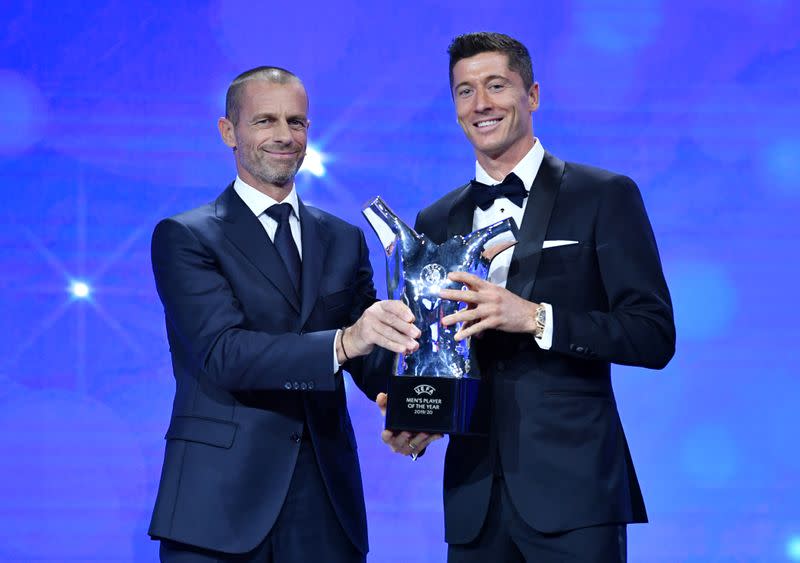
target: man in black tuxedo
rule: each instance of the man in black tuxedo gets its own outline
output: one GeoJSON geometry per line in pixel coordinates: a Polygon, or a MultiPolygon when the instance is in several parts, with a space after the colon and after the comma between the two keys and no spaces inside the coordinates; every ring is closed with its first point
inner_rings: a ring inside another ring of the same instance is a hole
{"type": "MultiPolygon", "coordinates": [[[[560,562],[618,562],[626,560],[626,523],[647,521],[645,507],[616,406],[610,375],[610,363],[662,369],[675,353],[675,332],[671,302],[651,227],[637,185],[627,177],[593,167],[563,161],[545,151],[533,132],[531,114],[539,107],[539,85],[534,82],[529,52],[519,41],[496,32],[459,35],[450,46],[450,83],[458,120],[476,154],[475,180],[454,190],[420,212],[415,227],[437,243],[512,216],[520,227],[520,243],[496,257],[487,282],[461,272],[449,276],[465,285],[466,291],[442,291],[442,297],[466,302],[469,307],[444,319],[446,325],[464,322],[456,338],[477,337],[472,343],[484,378],[492,383],[492,425],[488,438],[451,436],[446,454],[444,484],[445,525],[450,563],[497,561],[560,562]]],[[[385,432],[383,438],[396,451],[409,455],[427,446],[430,436],[385,432]]]]}
{"type": "Polygon", "coordinates": [[[302,204],[293,183],[306,151],[308,102],[304,86],[294,74],[276,67],[260,67],[239,75],[228,88],[225,117],[218,120],[223,141],[234,151],[238,177],[214,202],[159,222],[152,237],[152,259],[156,285],[164,308],[176,386],[162,475],[149,533],[160,541],[162,562],[363,562],[368,549],[365,510],[355,438],[347,410],[341,368],[345,366],[361,389],[372,398],[385,383],[378,377],[366,378],[367,371],[388,374],[390,367],[377,368],[366,355],[377,345],[397,353],[415,349],[418,332],[409,309],[398,301],[376,302],[366,244],[361,230],[325,212],[302,204]]]}

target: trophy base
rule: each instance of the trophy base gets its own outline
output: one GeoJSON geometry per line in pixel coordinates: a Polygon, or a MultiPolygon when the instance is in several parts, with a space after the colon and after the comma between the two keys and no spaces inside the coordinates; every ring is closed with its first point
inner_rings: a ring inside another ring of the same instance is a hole
{"type": "Polygon", "coordinates": [[[489,395],[487,385],[480,379],[418,376],[393,376],[389,378],[386,428],[391,430],[468,435],[487,435],[489,419],[489,395]]]}

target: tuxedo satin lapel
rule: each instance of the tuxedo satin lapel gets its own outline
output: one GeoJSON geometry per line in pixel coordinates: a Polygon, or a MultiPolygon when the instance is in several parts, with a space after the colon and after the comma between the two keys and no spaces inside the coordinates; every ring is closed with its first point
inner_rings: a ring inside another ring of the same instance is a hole
{"type": "MultiPolygon", "coordinates": [[[[472,200],[469,196],[469,184],[466,184],[456,196],[449,214],[447,224],[447,239],[457,235],[463,236],[469,234],[472,230],[473,218],[475,206],[472,200]]],[[[436,241],[441,244],[444,241],[436,241]]]]}
{"type": "Polygon", "coordinates": [[[280,256],[259,220],[236,193],[232,183],[216,201],[216,215],[223,220],[222,225],[223,231],[228,238],[257,269],[270,281],[296,311],[300,313],[300,305],[297,293],[291,281],[280,256]]]}
{"type": "Polygon", "coordinates": [[[546,153],[532,186],[528,202],[524,213],[519,235],[520,239],[513,252],[506,288],[521,297],[528,298],[532,292],[541,257],[543,243],[545,239],[550,219],[557,195],[560,188],[564,171],[564,162],[548,153],[546,153]]]}
{"type": "Polygon", "coordinates": [[[323,268],[329,242],[329,237],[326,229],[307,209],[303,203],[299,201],[302,246],[303,250],[302,259],[301,294],[301,303],[300,328],[304,325],[310,315],[317,300],[319,288],[323,273],[323,268]]]}

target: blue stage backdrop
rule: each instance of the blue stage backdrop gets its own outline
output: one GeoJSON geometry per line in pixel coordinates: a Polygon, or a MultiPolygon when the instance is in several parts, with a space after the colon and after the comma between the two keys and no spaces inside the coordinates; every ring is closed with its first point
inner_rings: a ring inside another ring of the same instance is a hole
{"type": "MultiPolygon", "coordinates": [[[[215,130],[228,82],[241,71],[262,64],[282,65],[303,77],[310,95],[312,155],[297,182],[301,198],[368,229],[359,208],[371,196],[380,194],[410,223],[419,208],[473,176],[473,155],[458,126],[448,90],[446,46],[455,34],[479,30],[503,31],[522,40],[531,50],[543,100],[533,125],[544,146],[559,156],[627,173],[639,183],[658,239],[677,317],[678,352],[663,372],[617,367],[613,381],[653,523],[629,528],[631,562],[800,561],[800,461],[798,429],[800,310],[797,305],[800,184],[800,4],[794,0],[600,0],[384,3],[352,0],[326,1],[5,2],[0,10],[0,175],[5,195],[0,218],[0,561],[154,561],[158,546],[145,535],[160,469],[173,388],[162,310],[152,282],[149,237],[158,219],[213,199],[234,176],[234,162],[215,130]]],[[[379,440],[382,419],[374,406],[351,385],[349,397],[363,465],[373,562],[444,561],[441,482],[444,441],[417,463],[392,454],[379,440]]],[[[383,288],[384,257],[367,231],[380,292],[383,288]]]]}

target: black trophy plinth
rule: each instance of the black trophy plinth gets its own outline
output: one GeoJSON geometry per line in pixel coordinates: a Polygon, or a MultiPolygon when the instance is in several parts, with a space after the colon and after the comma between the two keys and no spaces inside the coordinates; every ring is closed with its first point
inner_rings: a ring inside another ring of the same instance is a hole
{"type": "Polygon", "coordinates": [[[408,376],[397,375],[389,378],[388,399],[386,419],[386,428],[390,430],[469,435],[487,435],[489,420],[489,388],[481,379],[467,378],[408,376]]]}

